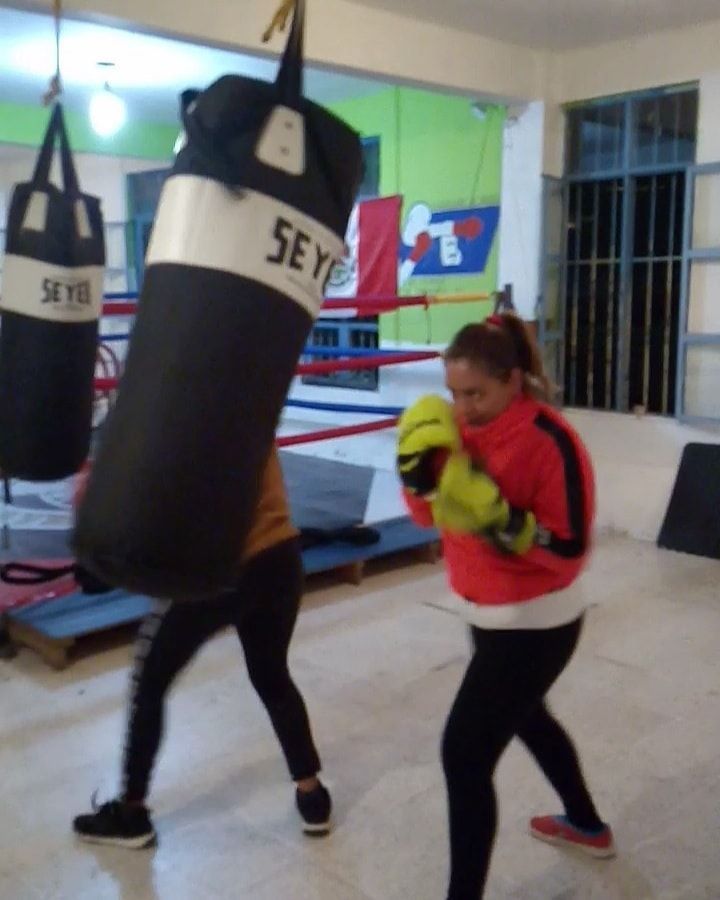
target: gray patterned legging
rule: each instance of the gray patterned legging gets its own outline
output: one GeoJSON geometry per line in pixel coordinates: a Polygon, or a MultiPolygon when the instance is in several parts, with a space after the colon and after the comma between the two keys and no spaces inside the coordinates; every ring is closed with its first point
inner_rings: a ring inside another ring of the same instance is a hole
{"type": "Polygon", "coordinates": [[[268,712],[294,781],[314,776],[321,769],[304,702],[288,671],[287,655],[302,595],[302,567],[299,540],[293,539],[281,543],[251,559],[246,566],[236,590],[209,601],[192,603],[163,603],[148,617],[141,627],[132,682],[130,711],[123,766],[123,799],[140,803],[146,799],[152,770],[163,732],[165,697],[175,678],[207,640],[223,628],[235,626],[243,648],[250,680],[268,712]]]}

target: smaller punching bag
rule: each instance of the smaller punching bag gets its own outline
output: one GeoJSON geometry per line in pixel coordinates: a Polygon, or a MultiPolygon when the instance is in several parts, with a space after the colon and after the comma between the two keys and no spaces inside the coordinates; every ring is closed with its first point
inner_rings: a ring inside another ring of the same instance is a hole
{"type": "Polygon", "coordinates": [[[177,600],[199,599],[232,587],[236,581],[244,542],[254,517],[260,485],[287,392],[311,326],[320,309],[329,272],[343,254],[343,238],[361,175],[361,148],[357,134],[330,113],[301,97],[304,0],[298,0],[289,41],[275,83],[227,75],[202,92],[183,94],[184,144],[163,189],[148,250],[143,287],[117,402],[106,421],[84,499],[79,509],[73,544],[79,561],[103,581],[150,595],[177,600]]]}
{"type": "Polygon", "coordinates": [[[0,306],[0,468],[6,475],[34,481],[58,480],[76,472],[87,457],[91,434],[93,384],[99,317],[101,313],[105,256],[104,231],[99,199],[80,193],[60,104],[54,107],[31,182],[15,185],[9,207],[0,306]],[[59,138],[63,188],[50,183],[50,172],[56,142],[59,138]]]}

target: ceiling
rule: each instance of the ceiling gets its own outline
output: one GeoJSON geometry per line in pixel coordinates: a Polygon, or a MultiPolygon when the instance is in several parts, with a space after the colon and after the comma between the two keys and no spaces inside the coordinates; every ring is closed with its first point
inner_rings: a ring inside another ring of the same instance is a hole
{"type": "MultiPolygon", "coordinates": [[[[203,87],[228,71],[271,80],[277,68],[274,60],[72,20],[62,24],[61,54],[65,104],[70,108],[85,109],[91,94],[109,78],[110,85],[126,100],[131,118],[176,123],[178,94],[187,87],[203,87]],[[115,64],[108,74],[97,63],[107,61],[115,64]]],[[[353,0],[356,4],[386,9],[527,47],[552,50],[567,49],[720,18],[720,0],[442,0],[353,0]]],[[[50,16],[0,7],[0,100],[31,104],[39,103],[54,70],[54,28],[50,16]]],[[[366,95],[388,86],[384,82],[332,73],[311,67],[306,70],[306,95],[322,103],[366,95]]]]}
{"type": "MultiPolygon", "coordinates": [[[[272,80],[277,64],[272,60],[76,21],[64,21],[61,34],[61,60],[65,103],[68,108],[85,108],[93,91],[101,87],[107,77],[111,86],[127,101],[129,116],[139,119],[173,123],[178,119],[178,95],[187,87],[204,87],[223,74],[234,73],[272,80]],[[97,63],[106,61],[114,63],[113,69],[103,70],[97,63]]],[[[48,16],[0,7],[0,101],[38,104],[55,69],[55,44],[53,20],[48,16]]],[[[311,98],[324,103],[369,94],[385,86],[380,82],[308,68],[306,72],[305,93],[311,98]]]]}
{"type": "Polygon", "coordinates": [[[720,19],[720,0],[441,0],[354,0],[357,4],[394,11],[399,14],[410,14],[414,17],[532,48],[553,50],[572,49],[640,35],[645,33],[690,25],[720,19]]]}

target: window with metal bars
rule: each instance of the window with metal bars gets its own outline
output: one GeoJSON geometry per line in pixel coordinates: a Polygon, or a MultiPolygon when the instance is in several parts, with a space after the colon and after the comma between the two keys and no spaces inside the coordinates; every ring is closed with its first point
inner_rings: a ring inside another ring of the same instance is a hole
{"type": "Polygon", "coordinates": [[[622,184],[617,178],[604,181],[580,182],[570,185],[567,231],[565,365],[565,401],[568,405],[612,409],[616,390],[618,351],[618,328],[622,216],[622,184]]]}
{"type": "MultiPolygon", "coordinates": [[[[377,317],[362,317],[351,320],[322,321],[314,326],[307,347],[310,351],[301,361],[310,363],[315,361],[347,359],[340,351],[344,349],[373,352],[379,348],[379,335],[377,317]],[[330,352],[322,354],[323,348],[327,348],[330,352]]],[[[379,387],[379,368],[370,368],[351,371],[306,375],[302,376],[302,383],[307,384],[328,387],[350,388],[360,390],[377,391],[379,387]]]]}
{"type": "Polygon", "coordinates": [[[567,173],[565,190],[563,398],[568,405],[623,411],[637,409],[670,416],[675,413],[687,167],[694,160],[698,98],[696,87],[685,87],[604,100],[567,111],[567,173]]]}
{"type": "Polygon", "coordinates": [[[630,331],[628,387],[630,409],[639,407],[653,413],[674,414],[676,407],[675,397],[682,261],[682,240],[686,177],[684,171],[633,178],[634,213],[632,272],[630,299],[630,331]]]}

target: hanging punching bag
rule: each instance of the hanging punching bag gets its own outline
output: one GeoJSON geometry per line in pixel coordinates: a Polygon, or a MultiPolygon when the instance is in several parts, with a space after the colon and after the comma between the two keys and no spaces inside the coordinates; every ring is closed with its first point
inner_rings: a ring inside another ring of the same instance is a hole
{"type": "Polygon", "coordinates": [[[294,370],[321,302],[329,272],[343,254],[343,238],[362,170],[359,137],[339,119],[302,97],[302,46],[305,3],[299,0],[276,83],[226,75],[203,92],[182,96],[185,143],[164,186],[147,255],[143,289],[116,405],[106,421],[84,499],[79,509],[73,543],[79,561],[103,581],[157,597],[185,600],[200,599],[235,585],[244,540],[253,520],[261,479],[294,370]]]}
{"type": "Polygon", "coordinates": [[[15,185],[9,207],[0,306],[0,468],[6,475],[36,481],[63,479],[77,471],[88,456],[91,432],[93,385],[99,317],[101,313],[105,256],[103,224],[99,199],[80,193],[60,104],[54,107],[31,182],[15,185]],[[50,182],[50,173],[56,140],[59,138],[63,188],[50,182]]]}

